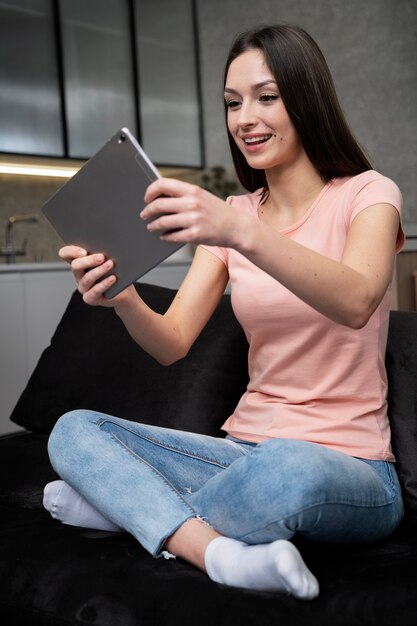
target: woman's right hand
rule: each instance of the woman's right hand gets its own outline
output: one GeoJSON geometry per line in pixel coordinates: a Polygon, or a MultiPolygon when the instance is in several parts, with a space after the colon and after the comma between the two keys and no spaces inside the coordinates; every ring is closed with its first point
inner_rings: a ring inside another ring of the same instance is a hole
{"type": "Polygon", "coordinates": [[[115,275],[111,274],[103,278],[110,271],[114,268],[114,262],[106,259],[102,253],[88,254],[87,251],[77,246],[70,245],[62,247],[59,251],[59,257],[71,265],[71,269],[78,287],[78,291],[82,294],[84,302],[93,306],[107,306],[114,307],[119,303],[132,297],[134,291],[136,295],[136,290],[131,286],[124,290],[112,299],[107,298],[103,295],[117,280],[115,275]]]}

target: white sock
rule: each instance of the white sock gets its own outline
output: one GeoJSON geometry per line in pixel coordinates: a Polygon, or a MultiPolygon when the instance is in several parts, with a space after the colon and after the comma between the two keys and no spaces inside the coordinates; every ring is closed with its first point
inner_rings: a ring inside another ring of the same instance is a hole
{"type": "Polygon", "coordinates": [[[87,528],[118,532],[122,532],[121,528],[117,526],[103,516],[69,485],[60,479],[47,484],[44,490],[43,505],[53,518],[65,524],[87,528]]]}
{"type": "Polygon", "coordinates": [[[311,599],[317,596],[319,592],[319,585],[313,574],[309,571],[296,547],[287,540],[278,540],[269,544],[250,545],[225,537],[219,537],[210,542],[205,553],[205,563],[207,572],[210,578],[216,582],[228,585],[256,590],[271,591],[283,591],[302,599],[311,599]]]}

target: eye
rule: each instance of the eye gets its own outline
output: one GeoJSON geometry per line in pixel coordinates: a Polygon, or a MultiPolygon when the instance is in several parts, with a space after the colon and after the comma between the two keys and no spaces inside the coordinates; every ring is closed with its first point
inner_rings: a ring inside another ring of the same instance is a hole
{"type": "Polygon", "coordinates": [[[271,103],[277,100],[278,100],[279,96],[275,94],[263,94],[265,95],[261,95],[259,98],[260,101],[266,103],[271,103]]]}
{"type": "Polygon", "coordinates": [[[226,100],[225,103],[227,108],[230,109],[235,109],[238,105],[239,107],[240,102],[236,100],[230,99],[232,100],[226,100]]]}

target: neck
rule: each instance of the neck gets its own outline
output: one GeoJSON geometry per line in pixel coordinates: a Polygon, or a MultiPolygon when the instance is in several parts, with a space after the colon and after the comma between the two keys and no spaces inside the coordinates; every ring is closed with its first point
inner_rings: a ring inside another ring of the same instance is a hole
{"type": "Polygon", "coordinates": [[[314,199],[318,194],[325,184],[318,172],[307,158],[284,168],[274,168],[265,172],[269,190],[269,194],[266,202],[276,210],[281,211],[290,211],[298,208],[314,199]]]}

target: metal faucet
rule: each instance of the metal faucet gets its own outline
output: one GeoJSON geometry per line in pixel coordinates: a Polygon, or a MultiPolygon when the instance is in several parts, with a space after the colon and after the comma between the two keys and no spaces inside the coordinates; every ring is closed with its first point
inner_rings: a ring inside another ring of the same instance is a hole
{"type": "Polygon", "coordinates": [[[0,248],[0,256],[6,257],[8,263],[14,263],[16,259],[16,256],[24,256],[26,253],[27,238],[23,240],[22,248],[16,249],[14,243],[14,225],[17,223],[34,223],[38,222],[38,217],[33,214],[24,214],[20,215],[11,216],[7,219],[5,234],[5,248],[0,248]]]}

